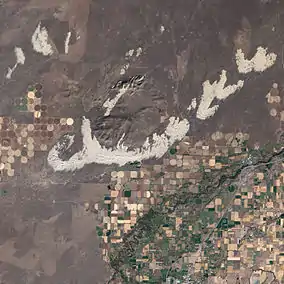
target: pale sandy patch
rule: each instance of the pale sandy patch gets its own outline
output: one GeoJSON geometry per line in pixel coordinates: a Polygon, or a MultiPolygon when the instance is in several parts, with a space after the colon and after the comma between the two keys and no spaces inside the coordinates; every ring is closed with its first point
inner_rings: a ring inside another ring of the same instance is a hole
{"type": "Polygon", "coordinates": [[[31,42],[32,42],[33,49],[37,52],[40,53],[45,56],[48,56],[53,54],[53,50],[51,45],[48,41],[48,33],[46,28],[41,26],[41,22],[40,21],[37,27],[32,36],[31,42]]]}
{"type": "Polygon", "coordinates": [[[237,49],[235,57],[239,73],[246,74],[253,71],[258,72],[262,72],[273,66],[276,61],[277,57],[278,56],[274,53],[267,53],[267,48],[260,47],[257,48],[257,51],[253,57],[249,60],[250,59],[245,59],[245,56],[241,49],[237,49]]]}
{"type": "Polygon", "coordinates": [[[74,171],[83,168],[85,165],[93,163],[102,164],[114,164],[123,165],[130,162],[140,161],[152,158],[160,158],[165,154],[170,146],[176,141],[180,141],[185,136],[189,129],[189,122],[185,119],[181,120],[175,117],[170,117],[168,125],[163,133],[159,134],[154,133],[151,138],[151,144],[149,137],[147,137],[142,147],[131,150],[123,144],[122,139],[119,142],[116,147],[111,148],[107,148],[101,145],[95,136],[92,137],[90,123],[89,119],[83,118],[81,130],[83,138],[83,149],[75,154],[68,160],[62,160],[59,156],[61,152],[69,149],[74,142],[74,136],[67,136],[67,146],[66,146],[59,142],[51,149],[48,155],[48,164],[56,171],[74,171]]]}
{"type": "Polygon", "coordinates": [[[211,84],[209,80],[205,81],[203,84],[203,92],[196,116],[198,119],[205,120],[214,115],[219,108],[218,104],[211,106],[212,103],[215,98],[219,100],[224,100],[242,88],[244,84],[244,81],[240,80],[237,83],[237,84],[225,86],[227,79],[227,72],[224,70],[222,70],[219,81],[215,81],[211,84]]]}

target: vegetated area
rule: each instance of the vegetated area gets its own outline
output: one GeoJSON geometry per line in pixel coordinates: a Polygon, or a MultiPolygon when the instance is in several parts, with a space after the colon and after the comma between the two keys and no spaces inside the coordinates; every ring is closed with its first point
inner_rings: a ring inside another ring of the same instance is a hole
{"type": "Polygon", "coordinates": [[[171,148],[162,165],[142,165],[137,163],[112,171],[113,183],[109,188],[109,196],[106,196],[101,208],[105,215],[103,224],[98,227],[98,233],[102,239],[103,256],[113,270],[113,279],[108,283],[167,283],[205,283],[222,279],[231,283],[238,283],[239,279],[252,279],[264,277],[260,272],[267,273],[269,279],[282,281],[281,258],[281,241],[284,212],[281,197],[284,193],[283,167],[284,151],[282,145],[267,145],[262,148],[253,149],[248,146],[247,135],[240,133],[234,135],[226,135],[218,141],[194,142],[188,136],[174,148],[171,148]],[[268,263],[267,259],[274,259],[278,260],[268,263]],[[270,245],[270,256],[266,253],[270,245]],[[273,237],[273,245],[269,242],[273,237]],[[251,251],[256,250],[256,256],[251,251]]]}

